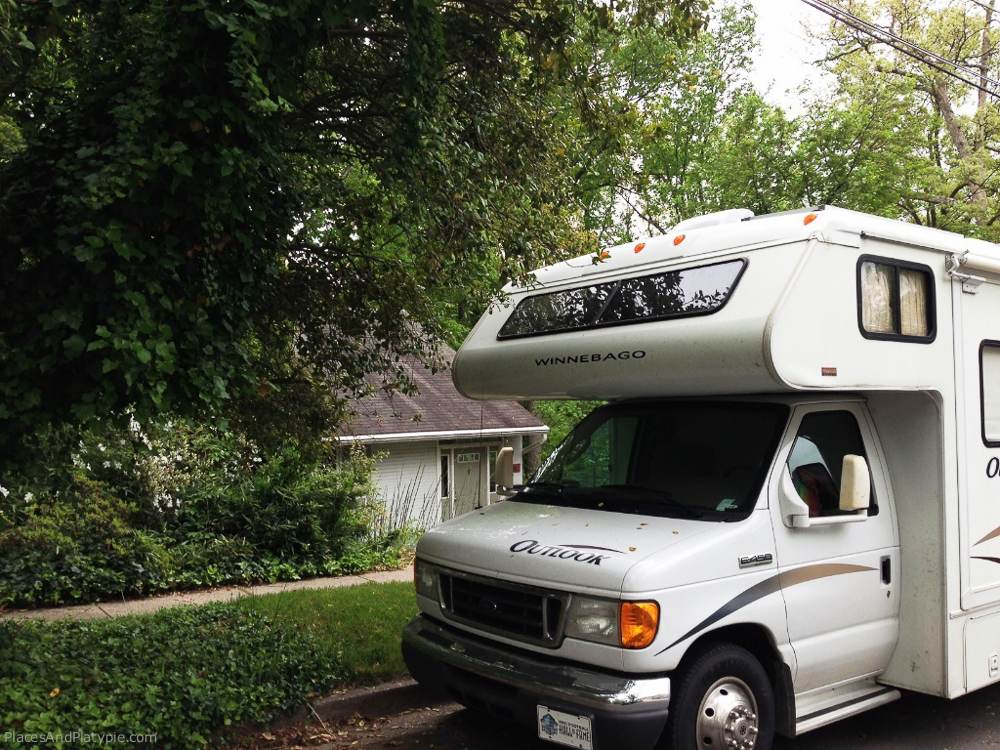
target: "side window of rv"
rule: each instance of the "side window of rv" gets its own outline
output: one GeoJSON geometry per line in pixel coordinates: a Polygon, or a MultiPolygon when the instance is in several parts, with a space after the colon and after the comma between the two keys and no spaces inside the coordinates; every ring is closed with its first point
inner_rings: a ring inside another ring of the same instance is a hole
{"type": "Polygon", "coordinates": [[[746,260],[735,259],[704,266],[667,271],[661,273],[529,296],[520,301],[497,334],[499,340],[515,337],[562,333],[608,326],[642,323],[677,318],[711,314],[721,309],[730,298],[746,266],[746,260]]]}
{"type": "Polygon", "coordinates": [[[931,272],[927,267],[895,260],[862,255],[858,265],[859,322],[862,334],[867,338],[930,343],[935,336],[934,298],[931,272]]]}
{"type": "Polygon", "coordinates": [[[982,435],[984,443],[989,447],[1000,447],[1000,341],[984,341],[980,348],[981,393],[982,405],[982,435]]]}
{"type": "MultiPolygon", "coordinates": [[[[809,515],[813,517],[840,515],[839,502],[843,460],[845,455],[858,455],[867,458],[862,437],[855,417],[850,411],[822,411],[808,414],[802,420],[787,463],[792,482],[799,496],[809,508],[809,515]]],[[[877,515],[878,509],[875,496],[872,491],[869,516],[877,515]]]]}

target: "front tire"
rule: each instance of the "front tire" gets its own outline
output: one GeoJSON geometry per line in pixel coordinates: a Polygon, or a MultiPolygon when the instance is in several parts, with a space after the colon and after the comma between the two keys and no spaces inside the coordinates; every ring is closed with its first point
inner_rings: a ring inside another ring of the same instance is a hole
{"type": "Polygon", "coordinates": [[[673,750],[770,750],[773,742],[775,714],[773,689],[766,673],[755,657],[744,648],[730,644],[718,644],[697,655],[679,672],[665,735],[673,750]]]}

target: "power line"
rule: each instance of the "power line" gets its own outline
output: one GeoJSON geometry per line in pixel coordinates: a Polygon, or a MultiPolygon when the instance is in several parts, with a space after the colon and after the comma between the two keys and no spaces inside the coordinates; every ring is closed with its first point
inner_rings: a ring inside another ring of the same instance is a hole
{"type": "MultiPolygon", "coordinates": [[[[968,1],[983,8],[992,11],[996,12],[998,9],[992,6],[987,4],[981,0],[970,0],[968,1]]],[[[995,18],[991,20],[999,20],[995,18]]]]}
{"type": "Polygon", "coordinates": [[[806,4],[831,16],[845,24],[865,33],[909,56],[968,83],[972,85],[976,85],[956,74],[938,67],[930,61],[935,60],[942,64],[951,66],[962,72],[988,81],[994,85],[1000,87],[1000,81],[983,76],[980,72],[975,71],[930,51],[841,9],[831,5],[823,0],[803,0],[806,4]]]}
{"type": "Polygon", "coordinates": [[[1000,99],[1000,93],[962,75],[958,71],[1000,88],[1000,82],[940,56],[893,33],[880,28],[848,12],[831,5],[823,0],[802,0],[805,4],[830,16],[836,20],[889,46],[897,51],[985,93],[1000,99]],[[950,66],[956,70],[947,69],[941,65],[950,66]]]}

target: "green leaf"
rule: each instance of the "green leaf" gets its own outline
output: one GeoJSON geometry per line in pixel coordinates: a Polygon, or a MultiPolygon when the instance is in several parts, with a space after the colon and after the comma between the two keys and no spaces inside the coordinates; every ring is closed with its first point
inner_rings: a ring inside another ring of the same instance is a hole
{"type": "Polygon", "coordinates": [[[87,348],[87,342],[85,338],[78,334],[76,334],[63,341],[63,348],[73,357],[81,355],[87,348]]]}

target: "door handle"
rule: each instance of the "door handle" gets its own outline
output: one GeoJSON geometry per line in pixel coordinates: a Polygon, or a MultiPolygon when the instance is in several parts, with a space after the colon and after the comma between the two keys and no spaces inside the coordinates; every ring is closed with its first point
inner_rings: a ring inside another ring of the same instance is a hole
{"type": "Polygon", "coordinates": [[[891,559],[888,555],[881,559],[881,579],[883,584],[888,585],[891,583],[891,559]]]}

